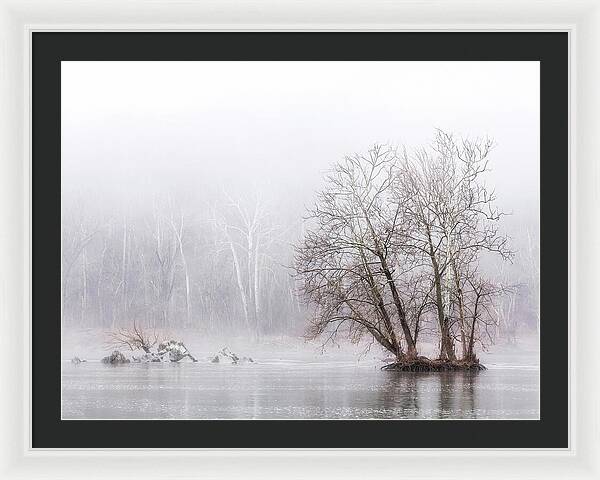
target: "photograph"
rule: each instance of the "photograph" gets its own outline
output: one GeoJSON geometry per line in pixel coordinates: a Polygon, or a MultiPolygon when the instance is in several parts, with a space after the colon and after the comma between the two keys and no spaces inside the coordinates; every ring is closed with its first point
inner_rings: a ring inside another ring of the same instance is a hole
{"type": "Polygon", "coordinates": [[[60,178],[61,280],[60,413],[61,420],[389,420],[540,420],[540,412],[540,238],[540,61],[290,61],[128,61],[64,60],[60,62],[60,178]]]}

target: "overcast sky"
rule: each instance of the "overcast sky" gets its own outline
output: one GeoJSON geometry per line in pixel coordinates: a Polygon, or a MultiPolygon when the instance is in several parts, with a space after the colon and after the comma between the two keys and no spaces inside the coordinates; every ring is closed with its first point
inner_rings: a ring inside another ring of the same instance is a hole
{"type": "Polygon", "coordinates": [[[64,192],[94,192],[106,200],[121,201],[131,195],[143,197],[150,192],[204,188],[211,184],[223,184],[234,190],[245,184],[283,202],[307,203],[319,186],[323,171],[346,154],[365,151],[376,141],[417,147],[432,140],[435,127],[473,137],[483,135],[493,136],[497,145],[492,155],[490,181],[496,188],[500,204],[526,220],[537,214],[539,200],[539,62],[253,62],[61,62],[62,93],[62,171],[64,192]]]}

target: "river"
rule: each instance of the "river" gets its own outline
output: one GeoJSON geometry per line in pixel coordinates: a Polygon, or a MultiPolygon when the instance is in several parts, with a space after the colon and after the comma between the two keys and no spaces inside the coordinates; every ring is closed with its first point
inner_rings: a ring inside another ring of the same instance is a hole
{"type": "Polygon", "coordinates": [[[539,368],[526,357],[515,364],[514,359],[496,355],[487,358],[488,370],[476,373],[450,372],[417,373],[380,371],[380,363],[345,360],[261,359],[252,364],[238,365],[212,364],[208,362],[132,364],[113,366],[94,361],[75,365],[65,361],[62,366],[62,419],[535,419],[539,418],[539,368]]]}

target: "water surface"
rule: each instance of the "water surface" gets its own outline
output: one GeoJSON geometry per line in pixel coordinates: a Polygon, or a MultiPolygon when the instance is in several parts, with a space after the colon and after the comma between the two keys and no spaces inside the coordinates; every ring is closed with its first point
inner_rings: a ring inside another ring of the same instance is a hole
{"type": "Polygon", "coordinates": [[[539,369],[533,365],[488,364],[489,370],[475,373],[451,372],[416,373],[381,371],[378,364],[358,364],[352,361],[314,362],[291,360],[266,360],[255,364],[233,365],[202,363],[129,364],[114,366],[93,362],[76,365],[63,363],[62,394],[64,419],[537,419],[539,415],[539,369]]]}

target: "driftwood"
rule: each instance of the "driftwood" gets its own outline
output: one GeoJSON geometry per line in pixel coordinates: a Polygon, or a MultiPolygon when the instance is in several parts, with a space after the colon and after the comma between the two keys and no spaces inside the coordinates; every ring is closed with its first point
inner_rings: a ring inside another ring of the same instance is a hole
{"type": "Polygon", "coordinates": [[[129,348],[131,351],[141,349],[147,354],[151,354],[151,348],[158,343],[158,336],[156,331],[154,331],[150,334],[140,327],[134,322],[132,329],[126,329],[122,328],[108,333],[109,340],[108,340],[107,345],[117,348],[129,348]]]}
{"type": "Polygon", "coordinates": [[[132,329],[121,329],[109,333],[109,339],[108,344],[115,347],[126,347],[133,351],[138,350],[143,350],[144,354],[140,356],[132,356],[134,363],[141,363],[164,362],[166,361],[177,362],[187,357],[194,362],[198,361],[190,352],[182,341],[171,340],[165,341],[159,343],[159,337],[156,331],[149,333],[139,326],[134,322],[132,329]],[[158,343],[157,351],[152,351],[158,343]]]}

